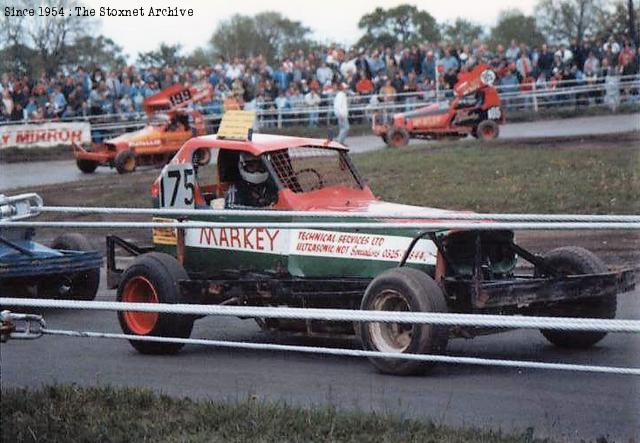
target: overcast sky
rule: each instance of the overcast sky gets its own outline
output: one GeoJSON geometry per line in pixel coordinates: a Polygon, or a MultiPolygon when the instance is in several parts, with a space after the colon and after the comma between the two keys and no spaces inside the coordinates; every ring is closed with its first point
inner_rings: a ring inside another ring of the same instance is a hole
{"type": "Polygon", "coordinates": [[[188,52],[200,46],[206,46],[217,24],[236,13],[251,15],[264,11],[276,11],[311,28],[313,37],[321,41],[332,41],[344,44],[352,44],[361,36],[356,24],[362,15],[371,11],[378,6],[388,8],[404,3],[411,3],[433,15],[438,22],[449,21],[459,16],[478,22],[488,28],[495,23],[499,11],[516,7],[528,15],[532,13],[535,0],[435,0],[413,1],[385,0],[173,0],[147,1],[122,0],[84,0],[84,4],[97,9],[104,5],[116,8],[134,8],[142,6],[147,10],[150,5],[158,7],[175,6],[194,9],[194,16],[181,18],[173,17],[103,17],[100,31],[123,47],[125,52],[133,58],[139,53],[157,48],[161,42],[171,44],[180,43],[188,52]]]}

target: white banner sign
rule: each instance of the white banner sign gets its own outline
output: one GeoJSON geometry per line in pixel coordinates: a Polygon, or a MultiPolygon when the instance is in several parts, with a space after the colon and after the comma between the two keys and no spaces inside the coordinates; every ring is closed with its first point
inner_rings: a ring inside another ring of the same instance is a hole
{"type": "Polygon", "coordinates": [[[91,142],[90,124],[86,122],[56,122],[54,123],[28,124],[16,125],[0,125],[0,149],[4,148],[13,147],[27,148],[34,147],[51,147],[59,145],[70,145],[74,142],[79,144],[91,142]]]}

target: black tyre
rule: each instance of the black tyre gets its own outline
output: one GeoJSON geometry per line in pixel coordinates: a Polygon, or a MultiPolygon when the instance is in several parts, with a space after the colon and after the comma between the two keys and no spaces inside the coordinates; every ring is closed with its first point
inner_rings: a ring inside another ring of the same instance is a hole
{"type": "MultiPolygon", "coordinates": [[[[402,267],[389,270],[376,277],[368,286],[361,304],[361,310],[411,311],[416,312],[447,312],[446,301],[442,291],[432,278],[426,274],[415,269],[402,267]]],[[[449,330],[447,326],[392,323],[370,323],[360,322],[357,330],[364,349],[374,351],[419,354],[435,354],[444,352],[448,343],[449,330]]],[[[395,359],[369,358],[373,365],[381,372],[396,375],[409,375],[423,373],[434,366],[435,363],[395,359]]]]}
{"type": "Polygon", "coordinates": [[[135,154],[131,151],[120,151],[115,158],[114,163],[117,172],[121,174],[130,173],[134,171],[136,167],[136,163],[135,154]]]}
{"type": "MultiPolygon", "coordinates": [[[[117,300],[123,302],[150,303],[166,303],[175,304],[181,302],[178,281],[188,279],[187,273],[174,257],[163,253],[152,252],[137,257],[131,265],[124,271],[117,293],[117,300]]],[[[117,315],[124,334],[144,336],[155,336],[185,338],[189,337],[193,327],[194,317],[187,315],[167,314],[121,311],[117,315]]],[[[140,352],[146,354],[172,354],[178,352],[184,344],[130,340],[131,345],[140,352]]]]}
{"type": "MultiPolygon", "coordinates": [[[[563,247],[552,250],[545,255],[545,261],[552,267],[565,275],[576,275],[608,272],[608,268],[600,259],[591,252],[583,248],[577,247],[563,247]]],[[[541,314],[546,316],[569,317],[600,318],[610,319],[616,316],[617,296],[611,296],[602,298],[584,299],[571,302],[558,303],[543,310],[541,314]]],[[[584,331],[541,330],[542,335],[550,342],[560,347],[584,349],[594,345],[605,337],[608,332],[592,331],[584,331]]]]}
{"type": "Polygon", "coordinates": [[[409,141],[409,134],[406,129],[399,127],[393,127],[388,131],[387,136],[387,145],[391,147],[399,147],[406,146],[409,141]]]}
{"type": "Polygon", "coordinates": [[[495,121],[491,120],[485,120],[480,122],[475,130],[476,134],[475,136],[480,139],[485,140],[489,140],[496,139],[499,135],[499,125],[495,121]]]}
{"type": "MultiPolygon", "coordinates": [[[[65,298],[76,300],[94,300],[98,290],[100,277],[100,267],[74,273],[69,276],[69,286],[65,298]]],[[[55,238],[51,246],[53,249],[73,251],[95,251],[85,236],[78,233],[66,233],[55,238]]]]}
{"type": "Polygon", "coordinates": [[[82,159],[77,159],[76,162],[77,166],[83,173],[87,173],[87,174],[95,172],[99,164],[99,163],[94,161],[82,159]]]}

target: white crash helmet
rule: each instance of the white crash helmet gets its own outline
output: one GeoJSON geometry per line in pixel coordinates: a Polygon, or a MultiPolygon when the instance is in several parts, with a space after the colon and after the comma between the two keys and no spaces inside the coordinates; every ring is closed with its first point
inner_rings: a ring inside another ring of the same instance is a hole
{"type": "Polygon", "coordinates": [[[240,153],[239,158],[238,167],[241,176],[247,183],[258,184],[264,183],[268,178],[268,173],[265,169],[261,161],[256,157],[247,153],[240,153]],[[251,166],[252,164],[256,166],[251,166]]]}

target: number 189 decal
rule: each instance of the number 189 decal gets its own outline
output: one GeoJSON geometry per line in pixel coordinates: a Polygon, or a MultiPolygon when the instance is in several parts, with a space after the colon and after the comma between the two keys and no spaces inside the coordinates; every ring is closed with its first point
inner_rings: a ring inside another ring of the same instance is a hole
{"type": "Polygon", "coordinates": [[[163,170],[160,183],[160,207],[183,208],[190,208],[194,207],[195,182],[195,173],[192,165],[188,163],[183,164],[177,164],[167,165],[163,170]]]}

